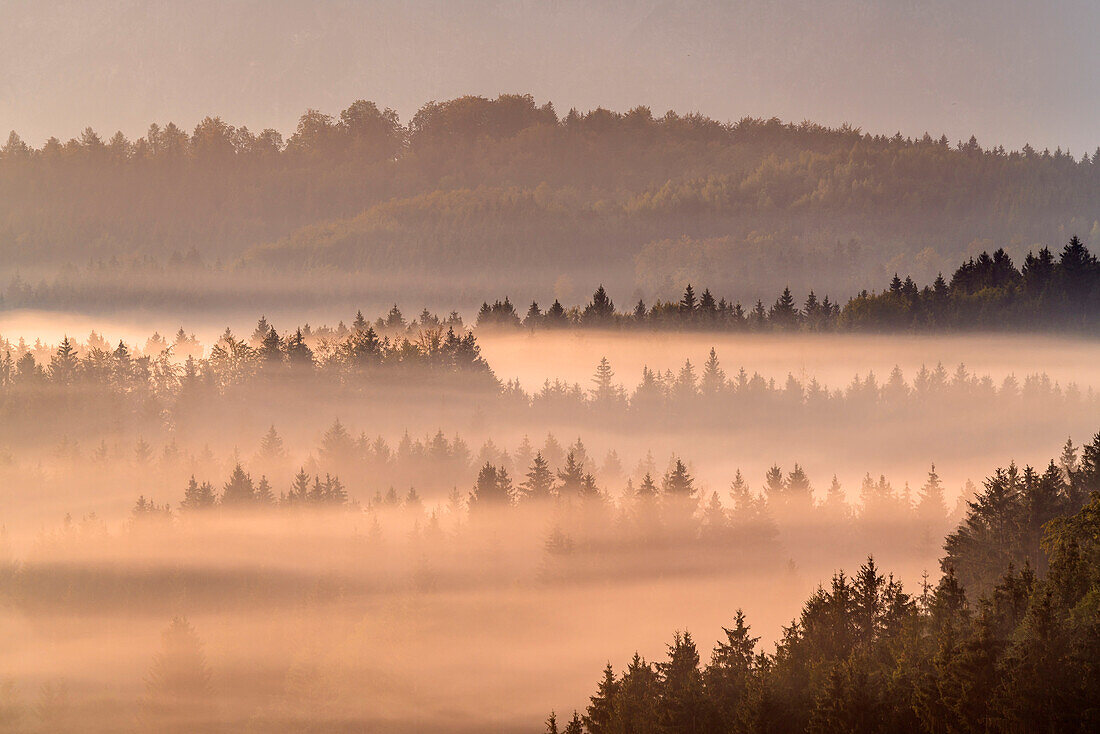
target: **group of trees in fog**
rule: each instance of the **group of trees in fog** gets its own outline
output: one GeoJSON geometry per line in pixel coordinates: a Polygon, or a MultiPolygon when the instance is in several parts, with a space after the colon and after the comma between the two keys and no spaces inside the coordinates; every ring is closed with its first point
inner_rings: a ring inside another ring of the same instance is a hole
{"type": "MultiPolygon", "coordinates": [[[[1100,433],[1080,451],[1071,444],[1041,473],[1012,466],[996,470],[969,502],[960,526],[948,534],[939,583],[924,580],[914,594],[868,559],[851,578],[841,571],[814,593],[771,651],[762,650],[745,614],[736,613],[706,661],[690,632],[676,633],[665,659],[652,663],[637,654],[621,672],[608,664],[588,705],[569,718],[550,715],[547,732],[814,732],[1067,731],[1090,730],[1097,688],[1097,596],[1100,590],[1100,444],[1100,433]]],[[[357,552],[366,552],[387,537],[411,544],[393,556],[411,556],[418,579],[466,543],[481,541],[503,563],[495,528],[514,526],[524,511],[552,518],[541,572],[557,578],[594,569],[577,559],[615,557],[615,544],[631,540],[647,560],[636,569],[609,564],[603,574],[690,572],[690,564],[756,564],[779,572],[783,544],[801,541],[809,548],[834,547],[844,535],[877,547],[914,522],[913,514],[894,526],[883,518],[878,482],[867,478],[858,515],[850,512],[836,483],[817,497],[802,469],[768,471],[761,493],[752,492],[739,474],[732,483],[730,508],[702,495],[685,462],[675,459],[658,479],[650,472],[615,504],[572,452],[556,472],[537,454],[525,476],[513,478],[504,469],[486,463],[465,495],[449,501],[447,527],[413,495],[353,507],[375,523],[357,552]],[[689,558],[671,559],[673,548],[690,548],[689,558]],[[868,529],[877,524],[885,530],[877,539],[868,529]]],[[[194,625],[178,615],[167,627],[145,677],[145,693],[135,705],[142,728],[158,731],[214,731],[224,701],[194,625]]],[[[52,603],[102,602],[103,593],[122,594],[132,606],[169,598],[203,598],[206,581],[191,574],[118,576],[117,572],[28,563],[4,566],[0,590],[16,608],[52,603]]],[[[239,465],[220,490],[192,480],[177,514],[184,527],[234,507],[257,507],[274,503],[239,465]]],[[[66,731],[75,727],[74,710],[62,683],[50,681],[33,707],[22,704],[13,686],[0,691],[11,728],[21,732],[40,719],[66,731]]],[[[162,549],[176,541],[164,523],[148,524],[165,509],[141,501],[128,528],[162,549]]],[[[946,532],[943,487],[932,470],[914,511],[917,517],[936,519],[928,530],[946,532]]],[[[293,482],[308,499],[280,498],[284,508],[343,504],[331,500],[335,479],[308,481],[301,471],[293,482]]],[[[240,596],[292,592],[306,597],[328,586],[300,590],[258,573],[236,591],[240,596]]],[[[86,523],[64,529],[76,551],[98,548],[107,535],[86,523]]],[[[194,543],[194,536],[180,535],[179,543],[194,543]]]]}
{"type": "Polygon", "coordinates": [[[215,408],[219,399],[236,390],[261,390],[279,384],[303,392],[310,385],[324,384],[325,389],[352,392],[396,381],[413,387],[439,385],[492,393],[500,386],[482,357],[474,333],[464,330],[459,319],[443,321],[425,311],[419,324],[407,324],[395,307],[387,320],[372,326],[359,314],[351,327],[324,328],[312,333],[307,326],[281,335],[263,318],[250,338],[241,340],[228,329],[202,358],[202,346],[181,328],[171,344],[155,333],[140,355],[122,341],[114,348],[93,332],[82,354],[75,340],[65,337],[52,352],[40,344],[33,348],[21,342],[14,348],[26,350],[14,358],[10,341],[0,358],[0,412],[6,416],[9,427],[28,422],[41,408],[61,411],[73,431],[83,425],[133,425],[153,429],[176,425],[189,408],[215,408]],[[49,359],[35,358],[45,351],[49,359]]]}
{"type": "Polygon", "coordinates": [[[411,394],[422,388],[467,390],[481,399],[480,406],[504,418],[547,420],[594,418],[614,422],[638,415],[691,425],[726,421],[731,411],[746,419],[767,422],[774,411],[798,411],[807,418],[845,422],[865,419],[872,414],[901,414],[919,417],[944,405],[972,404],[986,411],[1027,406],[1084,410],[1096,403],[1097,396],[1072,384],[1056,385],[1046,375],[1007,376],[999,385],[960,366],[950,373],[941,365],[921,368],[909,381],[896,366],[882,381],[872,371],[839,388],[789,374],[783,383],[741,369],[728,375],[714,349],[700,366],[687,359],[677,371],[643,368],[640,381],[629,391],[617,381],[612,365],[605,358],[597,365],[589,387],[555,378],[528,392],[516,379],[500,382],[482,357],[474,332],[464,331],[457,315],[442,320],[427,311],[408,323],[396,307],[372,324],[358,313],[351,326],[300,328],[281,334],[262,317],[250,337],[242,340],[227,329],[204,357],[204,347],[181,328],[171,343],[155,333],[139,351],[121,342],[114,348],[94,331],[83,344],[66,336],[57,346],[0,340],[0,410],[10,440],[31,435],[25,431],[55,429],[72,440],[97,427],[127,427],[139,435],[179,429],[195,422],[195,416],[277,386],[305,399],[313,386],[344,399],[394,385],[411,394]],[[51,415],[64,421],[51,425],[51,415]]]}
{"type": "Polygon", "coordinates": [[[852,578],[841,571],[813,594],[770,652],[760,650],[744,615],[739,610],[705,662],[691,633],[676,633],[664,660],[652,664],[637,654],[619,674],[609,662],[588,705],[567,720],[551,714],[545,729],[550,734],[607,734],[613,732],[943,732],[1090,731],[1096,727],[1100,680],[1095,663],[1100,653],[1100,438],[1098,434],[1079,459],[1070,448],[1041,475],[1031,470],[998,469],[971,503],[963,524],[947,537],[942,579],[934,586],[925,581],[915,596],[869,559],[852,578]]]}
{"type": "MultiPolygon", "coordinates": [[[[728,125],[699,115],[655,115],[642,106],[621,114],[601,109],[559,116],[550,104],[537,105],[530,96],[505,95],[493,100],[470,96],[426,105],[406,124],[375,102],[358,100],[336,116],[310,109],[287,137],[271,129],[256,133],[212,116],[186,130],[174,123],[155,124],[137,141],[87,130],[67,142],[52,138],[39,148],[28,145],[13,132],[0,149],[0,248],[11,266],[35,274],[37,266],[76,265],[56,281],[8,289],[8,305],[56,307],[77,291],[86,303],[158,302],[158,291],[196,272],[245,267],[221,295],[247,290],[252,266],[291,272],[367,271],[439,276],[441,284],[469,297],[468,286],[486,287],[485,265],[513,270],[528,285],[545,282],[546,272],[574,277],[601,272],[615,288],[636,285],[657,293],[710,274],[713,287],[781,288],[784,282],[854,293],[887,262],[927,277],[959,258],[976,239],[1007,245],[1045,241],[1065,230],[1100,237],[1100,167],[1096,155],[1072,156],[1063,151],[984,149],[974,140],[951,145],[945,138],[871,135],[847,126],[836,128],[746,118],[728,125]],[[129,265],[141,266],[133,275],[106,286],[111,273],[129,265]],[[82,286],[101,282],[100,293],[82,286]]],[[[199,302],[205,289],[198,285],[186,295],[199,302]]]]}
{"type": "Polygon", "coordinates": [[[788,287],[767,307],[761,299],[747,311],[741,303],[715,297],[706,287],[700,295],[688,283],[679,302],[659,300],[650,306],[640,299],[630,311],[619,312],[602,284],[586,305],[566,308],[557,300],[544,310],[533,301],[522,318],[509,298],[481,305],[477,318],[477,327],[565,328],[570,327],[608,328],[623,327],[747,331],[821,331],[1061,328],[1094,330],[1100,311],[1100,262],[1075,235],[1055,259],[1048,247],[1041,248],[1037,254],[1029,253],[1019,271],[1003,249],[982,253],[959,266],[948,283],[940,274],[932,284],[919,288],[912,278],[895,276],[882,293],[860,292],[842,307],[827,296],[821,299],[811,289],[801,309],[788,287]]]}
{"type": "MultiPolygon", "coordinates": [[[[519,451],[529,458],[524,472],[485,459],[468,491],[453,487],[445,503],[427,504],[415,487],[399,493],[392,486],[384,493],[376,482],[373,496],[353,497],[337,476],[318,470],[312,478],[301,468],[286,489],[272,487],[265,474],[256,482],[238,463],[219,492],[212,483],[191,478],[175,513],[169,504],[159,505],[142,495],[133,508],[133,518],[187,516],[200,511],[323,508],[362,509],[378,518],[393,509],[438,534],[443,511],[455,523],[510,511],[543,514],[554,523],[545,548],[554,556],[597,553],[609,543],[692,542],[774,558],[783,545],[846,548],[853,536],[868,544],[928,548],[960,515],[947,507],[945,487],[933,467],[919,489],[895,488],[884,476],[863,478],[856,502],[850,502],[835,475],[827,487],[815,489],[808,474],[797,464],[787,472],[773,465],[756,491],[738,470],[725,494],[700,489],[683,459],[673,457],[662,474],[650,456],[630,475],[608,463],[598,472],[579,440],[563,457],[519,451]]],[[[1074,513],[1100,484],[1100,434],[1081,451],[1068,441],[1061,456],[1039,473],[1030,467],[998,469],[979,491],[968,486],[959,502],[968,509],[961,525],[947,537],[943,566],[975,594],[982,594],[1011,567],[1033,566],[1040,574],[1047,569],[1040,541],[1044,525],[1057,516],[1074,513]]],[[[330,440],[327,460],[338,462],[330,440]]],[[[265,440],[276,440],[273,429],[265,440]]]]}
{"type": "MultiPolygon", "coordinates": [[[[323,481],[319,473],[311,478],[303,468],[295,475],[289,489],[276,496],[266,475],[262,475],[258,481],[254,481],[250,474],[238,463],[219,492],[209,481],[198,482],[192,475],[179,504],[179,511],[185,513],[209,510],[216,508],[233,509],[257,509],[267,507],[344,506],[349,504],[348,492],[337,476],[326,474],[323,481]]],[[[141,494],[135,503],[132,513],[135,518],[143,519],[152,516],[160,515],[171,517],[173,508],[168,504],[160,505],[141,494]]]]}

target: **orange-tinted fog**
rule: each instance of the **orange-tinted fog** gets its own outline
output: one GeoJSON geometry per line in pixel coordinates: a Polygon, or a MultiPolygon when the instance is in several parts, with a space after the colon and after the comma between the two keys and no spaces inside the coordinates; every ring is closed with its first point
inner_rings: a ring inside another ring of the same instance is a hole
{"type": "Polygon", "coordinates": [[[502,382],[518,378],[520,387],[487,393],[451,385],[397,385],[369,375],[354,393],[287,375],[235,388],[190,414],[175,406],[164,420],[99,425],[94,415],[28,416],[6,428],[0,499],[8,558],[20,571],[6,575],[1,667],[14,686],[4,694],[30,714],[43,696],[59,696],[84,731],[203,729],[211,722],[290,732],[308,717],[315,725],[376,725],[392,731],[531,731],[551,709],[582,707],[592,682],[609,658],[619,664],[635,651],[658,660],[673,629],[693,629],[701,644],[740,608],[769,647],[816,585],[871,554],[918,594],[923,571],[936,578],[941,537],[958,518],[964,487],[1010,461],[1044,467],[1068,437],[1082,444],[1097,428],[1097,345],[1088,341],[1032,337],[914,338],[613,334],[478,334],[483,355],[502,382]],[[275,498],[289,493],[299,470],[319,487],[338,476],[348,505],[181,508],[191,476],[221,496],[237,463],[255,485],[265,477],[275,498]],[[150,676],[166,644],[161,635],[180,616],[199,640],[210,678],[200,697],[182,708],[158,707],[150,676]],[[645,406],[636,395],[642,366],[678,375],[687,358],[701,374],[712,346],[729,383],[745,368],[748,387],[645,406]],[[566,471],[569,453],[593,482],[542,500],[521,497],[535,453],[544,454],[552,473],[566,471]],[[486,464],[505,469],[517,506],[478,499],[479,469],[486,464]],[[761,502],[773,464],[787,483],[808,480],[814,501],[761,502]],[[601,404],[589,393],[596,364],[606,355],[625,398],[601,404]],[[676,501],[666,488],[680,458],[692,480],[692,499],[676,501]],[[934,462],[946,502],[937,510],[920,504],[934,462]],[[559,378],[583,392],[542,390],[559,378]],[[919,380],[942,381],[917,399],[919,380]],[[898,365],[905,398],[889,378],[898,365]],[[642,492],[649,472],[658,494],[642,492]]]}

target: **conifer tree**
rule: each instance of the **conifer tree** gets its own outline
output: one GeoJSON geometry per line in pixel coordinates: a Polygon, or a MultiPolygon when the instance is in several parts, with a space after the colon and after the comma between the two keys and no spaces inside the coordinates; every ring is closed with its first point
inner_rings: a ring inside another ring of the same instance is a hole
{"type": "Polygon", "coordinates": [[[310,489],[309,488],[309,475],[305,472],[303,466],[295,476],[291,488],[285,497],[285,502],[290,505],[304,504],[308,501],[310,489]]]}
{"type": "Polygon", "coordinates": [[[543,318],[543,315],[537,302],[532,301],[526,314],[523,320],[523,325],[529,328],[533,328],[539,325],[543,318]]]}
{"type": "Polygon", "coordinates": [[[704,366],[700,387],[703,396],[712,397],[716,395],[725,388],[726,376],[720,365],[714,348],[712,346],[707,360],[704,366]]]}
{"type": "Polygon", "coordinates": [[[264,505],[271,505],[275,503],[275,498],[271,486],[265,476],[262,475],[260,480],[255,489],[255,499],[260,503],[264,505]]]}
{"type": "Polygon", "coordinates": [[[61,385],[71,385],[76,379],[79,362],[74,344],[68,337],[64,336],[50,362],[49,369],[49,375],[52,382],[61,385]]]}
{"type": "Polygon", "coordinates": [[[613,384],[614,373],[606,357],[602,357],[592,380],[593,384],[591,395],[594,402],[605,406],[622,398],[622,390],[613,384]]]}
{"type": "Polygon", "coordinates": [[[760,638],[751,636],[742,610],[738,609],[735,615],[733,628],[722,628],[727,640],[718,642],[712,653],[711,661],[704,671],[704,683],[707,696],[714,707],[718,723],[722,731],[735,731],[738,727],[738,710],[746,696],[751,682],[756,645],[760,638]]]}
{"type": "Polygon", "coordinates": [[[712,320],[717,316],[718,310],[717,304],[713,296],[709,290],[709,288],[705,288],[703,293],[700,298],[698,308],[698,312],[703,318],[712,320]]]}
{"type": "Polygon", "coordinates": [[[698,387],[695,369],[689,358],[680,370],[672,387],[672,391],[676,400],[687,400],[695,398],[698,393],[698,387]]]}
{"type": "Polygon", "coordinates": [[[835,524],[842,524],[851,519],[852,511],[839,482],[835,474],[827,491],[825,500],[820,507],[828,519],[835,524]]]}
{"type": "Polygon", "coordinates": [[[185,490],[184,500],[181,503],[181,509],[186,510],[197,510],[211,507],[215,504],[217,499],[214,492],[213,486],[206,482],[199,484],[196,480],[194,475],[192,475],[185,490]]]}
{"type": "Polygon", "coordinates": [[[648,471],[644,476],[637,491],[639,498],[656,498],[658,495],[658,489],[651,475],[648,471]]]}
{"type": "Polygon", "coordinates": [[[302,328],[298,328],[293,336],[287,340],[285,349],[288,362],[293,367],[300,369],[312,368],[314,364],[314,356],[312,351],[306,343],[302,328]]]}
{"type": "Polygon", "coordinates": [[[583,312],[582,317],[586,324],[604,325],[609,323],[614,317],[614,306],[613,302],[607,294],[603,285],[601,284],[593,295],[592,301],[586,306],[583,312]]]}
{"type": "Polygon", "coordinates": [[[615,715],[615,700],[619,692],[619,682],[616,677],[612,666],[609,661],[604,670],[604,675],[598,686],[596,694],[590,698],[590,702],[582,719],[587,734],[612,734],[615,715]]]}
{"type": "Polygon", "coordinates": [[[926,528],[933,530],[938,536],[946,523],[947,511],[944,488],[933,464],[929,472],[927,480],[920,490],[916,507],[916,511],[918,518],[926,528]]]}
{"type": "Polygon", "coordinates": [[[285,355],[283,347],[283,341],[275,329],[269,326],[259,345],[258,350],[261,362],[266,367],[276,366],[280,364],[284,361],[285,355]]]}
{"type": "Polygon", "coordinates": [[[783,292],[771,308],[768,317],[769,323],[775,328],[788,330],[796,328],[799,322],[799,313],[789,287],[785,287],[783,292]]]}
{"type": "Polygon", "coordinates": [[[769,505],[783,507],[786,503],[786,493],[787,487],[780,467],[773,465],[766,474],[764,492],[769,505]]]}
{"type": "Polygon", "coordinates": [[[725,509],[722,505],[717,491],[712,493],[702,513],[702,536],[712,539],[721,539],[727,536],[728,520],[725,509]]]}
{"type": "Polygon", "coordinates": [[[520,484],[525,497],[531,499],[545,499],[550,496],[553,483],[553,474],[550,469],[548,463],[544,460],[541,451],[536,454],[526,475],[526,481],[520,484]]]}
{"type": "Polygon", "coordinates": [[[267,317],[262,314],[249,340],[249,344],[254,348],[259,348],[263,343],[272,327],[265,318],[267,317]]]}
{"type": "Polygon", "coordinates": [[[569,320],[564,308],[559,300],[555,299],[555,301],[547,311],[545,315],[545,322],[547,326],[554,327],[563,327],[568,325],[569,320]]]}
{"type": "Polygon", "coordinates": [[[690,633],[676,634],[672,643],[668,648],[668,661],[656,664],[660,685],[660,694],[656,704],[656,721],[662,731],[698,734],[709,731],[706,700],[704,694],[702,674],[699,668],[700,658],[690,633]]]}
{"type": "Polygon", "coordinates": [[[655,734],[659,731],[656,720],[656,709],[660,685],[657,675],[652,666],[643,659],[636,651],[620,681],[615,710],[615,722],[618,727],[617,731],[630,732],[637,734],[655,734]]]}
{"type": "Polygon", "coordinates": [[[239,462],[234,468],[227,483],[224,487],[221,499],[222,505],[243,505],[251,503],[255,500],[255,491],[251,477],[245,473],[239,462]]]}
{"type": "Polygon", "coordinates": [[[679,304],[680,312],[686,315],[690,316],[694,314],[698,306],[697,299],[691,284],[689,283],[685,288],[684,294],[679,304]]]}
{"type": "Polygon", "coordinates": [[[275,460],[283,458],[285,454],[284,444],[282,439],[276,430],[274,425],[271,425],[268,431],[261,440],[259,453],[265,460],[275,460]]]}
{"type": "Polygon", "coordinates": [[[193,628],[185,618],[176,616],[162,635],[162,649],[155,655],[146,679],[146,694],[142,707],[142,720],[148,731],[184,733],[207,729],[215,722],[211,683],[211,674],[200,642],[193,628]]]}
{"type": "Polygon", "coordinates": [[[568,498],[581,495],[584,484],[584,471],[583,464],[578,460],[576,451],[570,450],[566,457],[564,467],[557,472],[559,483],[557,491],[558,496],[568,498]]]}
{"type": "Polygon", "coordinates": [[[693,499],[695,493],[694,480],[688,472],[686,465],[678,457],[664,479],[662,490],[665,495],[693,499]]]}
{"type": "Polygon", "coordinates": [[[788,475],[786,482],[785,500],[792,506],[800,510],[809,509],[813,504],[812,488],[808,477],[800,465],[796,463],[793,469],[788,475]]]}
{"type": "Polygon", "coordinates": [[[498,467],[486,462],[480,470],[473,490],[469,498],[469,504],[471,512],[487,509],[491,507],[506,507],[512,502],[512,490],[511,481],[504,467],[498,467]]]}

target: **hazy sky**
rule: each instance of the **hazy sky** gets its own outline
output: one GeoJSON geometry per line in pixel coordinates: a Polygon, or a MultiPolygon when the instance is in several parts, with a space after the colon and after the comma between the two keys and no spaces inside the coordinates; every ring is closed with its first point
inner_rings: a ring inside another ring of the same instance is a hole
{"type": "Polygon", "coordinates": [[[552,0],[497,2],[486,0],[339,2],[334,0],[183,2],[0,0],[0,130],[15,129],[36,146],[52,133],[67,139],[89,124],[106,136],[120,128],[132,137],[142,134],[151,121],[175,121],[189,129],[206,113],[255,129],[272,126],[288,132],[307,106],[335,113],[358,97],[397,109],[405,121],[422,102],[470,93],[529,92],[564,111],[601,105],[621,110],[643,103],[655,110],[699,111],[722,120],[750,115],[836,124],[847,121],[873,132],[946,133],[954,140],[976,134],[982,144],[1064,146],[1079,154],[1100,144],[1100,1],[841,0],[716,2],[709,0],[619,2],[552,0]]]}

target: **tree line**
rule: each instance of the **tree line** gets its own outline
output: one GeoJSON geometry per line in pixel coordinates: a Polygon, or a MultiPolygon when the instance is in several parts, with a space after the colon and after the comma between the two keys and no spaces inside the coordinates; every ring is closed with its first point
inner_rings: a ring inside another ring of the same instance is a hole
{"type": "MultiPolygon", "coordinates": [[[[868,420],[905,415],[912,421],[934,418],[938,411],[971,406],[980,416],[1013,418],[1022,408],[1037,422],[1056,409],[1072,420],[1096,407],[1097,395],[1072,383],[1060,385],[1044,374],[1008,375],[999,382],[958,365],[950,371],[941,364],[923,366],[908,378],[898,366],[881,378],[872,372],[854,376],[848,384],[830,386],[813,377],[777,380],[743,368],[728,374],[714,348],[698,367],[688,358],[677,370],[644,368],[634,387],[621,385],[609,360],[602,358],[587,386],[554,378],[528,390],[516,379],[499,380],[483,357],[474,331],[464,331],[457,315],[442,320],[427,311],[408,323],[396,307],[371,324],[360,312],[349,326],[299,327],[281,334],[262,317],[250,337],[240,339],[228,329],[208,350],[181,328],[171,342],[155,333],[139,351],[121,342],[114,348],[95,331],[82,343],[65,336],[59,345],[0,342],[0,415],[5,419],[0,433],[16,444],[37,435],[66,438],[57,455],[76,457],[76,442],[109,428],[141,443],[164,433],[185,441],[215,417],[259,402],[269,407],[250,431],[288,418],[263,396],[275,387],[304,406],[326,405],[326,421],[350,401],[379,406],[385,390],[399,390],[407,396],[445,391],[457,400],[472,400],[489,420],[550,427],[555,421],[586,420],[609,426],[640,419],[699,429],[729,425],[733,414],[764,429],[778,426],[777,418],[797,414],[804,422],[858,428],[868,420]]],[[[375,439],[364,435],[349,437],[361,456],[372,457],[375,439]]],[[[462,477],[468,470],[468,457],[452,467],[462,477]]]]}
{"type": "Polygon", "coordinates": [[[1020,270],[1003,249],[973,257],[959,266],[948,282],[941,274],[930,284],[920,288],[910,275],[903,280],[897,274],[881,292],[861,291],[842,307],[827,295],[820,299],[812,289],[800,308],[788,286],[769,307],[760,299],[747,310],[740,302],[717,298],[706,287],[700,295],[689,282],[679,302],[658,300],[648,306],[642,298],[630,310],[618,311],[603,285],[599,286],[587,304],[565,308],[557,298],[547,309],[532,301],[522,318],[509,298],[483,303],[476,318],[478,328],[525,327],[531,329],[574,328],[638,328],[749,331],[803,331],[816,332],[1067,328],[1088,331],[1096,330],[1100,308],[1100,260],[1074,235],[1056,258],[1047,247],[1028,253],[1020,270]]]}
{"type": "Polygon", "coordinates": [[[795,288],[814,287],[853,293],[886,262],[929,278],[982,238],[996,243],[1045,241],[1061,230],[1100,236],[1097,155],[981,146],[973,139],[952,145],[945,138],[872,135],[845,125],[838,128],[747,118],[728,124],[697,115],[655,115],[644,106],[622,113],[599,109],[562,115],[525,94],[495,98],[465,97],[426,105],[405,124],[382,105],[361,99],[335,115],[309,109],[287,136],[270,129],[257,133],[210,115],[191,128],[158,122],[136,141],[87,129],[76,138],[32,147],[13,134],[0,148],[0,248],[12,269],[77,265],[33,293],[37,306],[63,302],[72,289],[99,283],[98,300],[116,305],[125,297],[156,300],[157,287],[141,291],[141,280],[112,282],[110,273],[134,263],[167,281],[223,266],[233,273],[231,286],[205,276],[187,296],[198,303],[210,283],[226,296],[255,284],[248,271],[300,273],[342,271],[431,274],[457,298],[491,285],[483,272],[490,264],[507,268],[534,289],[549,273],[585,278],[597,267],[614,287],[640,286],[653,293],[711,273],[715,288],[748,283],[771,289],[795,277],[795,288]]]}
{"type": "MultiPolygon", "coordinates": [[[[885,477],[864,476],[855,502],[851,502],[835,476],[825,489],[815,489],[805,470],[796,463],[787,473],[773,465],[755,491],[738,469],[724,498],[717,491],[703,492],[683,459],[673,455],[662,473],[650,454],[625,481],[621,466],[597,469],[579,439],[561,459],[536,451],[518,477],[508,465],[485,458],[468,492],[459,490],[456,482],[445,503],[452,520],[511,511],[545,514],[555,523],[546,548],[554,555],[600,553],[610,543],[652,543],[673,539],[774,557],[781,543],[842,548],[852,534],[866,543],[921,547],[943,534],[955,520],[960,524],[945,539],[944,573],[952,573],[976,600],[1012,568],[1030,567],[1045,575],[1049,564],[1041,540],[1045,525],[1056,517],[1076,512],[1100,486],[1100,433],[1081,449],[1068,440],[1061,455],[1042,471],[1014,465],[994,471],[980,490],[967,486],[954,512],[946,505],[947,490],[933,466],[918,490],[894,487],[885,477]]],[[[373,496],[361,503],[335,475],[317,468],[312,480],[303,467],[277,497],[265,474],[256,483],[238,462],[219,493],[210,482],[190,478],[177,511],[141,496],[133,507],[134,518],[186,516],[196,511],[320,507],[348,508],[376,514],[394,509],[438,528],[441,504],[428,505],[415,486],[400,494],[391,485],[385,494],[376,482],[373,496]]],[[[340,426],[328,432],[322,460],[344,468],[338,443],[340,426]]],[[[264,442],[278,441],[273,429],[264,442]]]]}
{"type": "Polygon", "coordinates": [[[586,708],[561,721],[552,712],[546,724],[547,733],[604,734],[611,732],[799,732],[1088,731],[1095,728],[1100,681],[1094,662],[1100,653],[1096,599],[1100,588],[1100,434],[1076,462],[1038,474],[1031,470],[998,469],[970,506],[963,525],[947,537],[942,579],[934,586],[925,580],[915,595],[869,558],[852,577],[842,571],[816,590],[770,652],[761,649],[743,613],[738,610],[705,662],[690,632],[675,633],[664,660],[652,664],[637,654],[620,673],[609,662],[586,708]]]}

